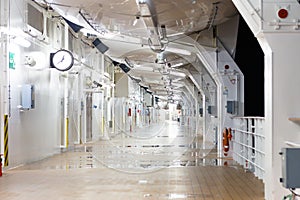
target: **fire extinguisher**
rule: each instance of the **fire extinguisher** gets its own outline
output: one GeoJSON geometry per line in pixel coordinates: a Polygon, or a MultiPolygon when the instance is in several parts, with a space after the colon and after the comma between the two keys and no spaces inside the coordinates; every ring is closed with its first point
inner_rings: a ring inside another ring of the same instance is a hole
{"type": "Polygon", "coordinates": [[[0,178],[2,175],[2,154],[0,154],[0,178]]]}

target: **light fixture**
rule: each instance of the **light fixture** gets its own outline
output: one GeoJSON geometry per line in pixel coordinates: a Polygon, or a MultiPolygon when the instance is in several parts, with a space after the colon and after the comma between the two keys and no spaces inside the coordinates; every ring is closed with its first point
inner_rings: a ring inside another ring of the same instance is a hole
{"type": "Polygon", "coordinates": [[[170,66],[173,68],[175,68],[183,65],[183,63],[177,63],[173,65],[170,66]]]}
{"type": "Polygon", "coordinates": [[[100,87],[101,89],[102,86],[103,85],[94,80],[93,83],[94,85],[95,83],[96,87],[100,87]]]}
{"type": "Polygon", "coordinates": [[[32,67],[36,65],[36,63],[35,59],[31,56],[25,56],[25,65],[30,65],[28,66],[32,67]]]}
{"type": "Polygon", "coordinates": [[[38,70],[42,70],[47,69],[49,68],[49,64],[46,53],[39,51],[31,51],[27,54],[25,55],[24,60],[25,63],[23,64],[27,67],[30,67],[30,69],[38,70]]]}
{"type": "Polygon", "coordinates": [[[27,48],[31,46],[31,42],[22,37],[16,36],[13,38],[13,42],[23,47],[27,48]]]}
{"type": "Polygon", "coordinates": [[[137,24],[138,18],[134,18],[136,19],[134,20],[132,26],[135,26],[137,24]]]}
{"type": "Polygon", "coordinates": [[[152,94],[153,90],[152,92],[148,87],[146,90],[147,93],[152,94]]]}

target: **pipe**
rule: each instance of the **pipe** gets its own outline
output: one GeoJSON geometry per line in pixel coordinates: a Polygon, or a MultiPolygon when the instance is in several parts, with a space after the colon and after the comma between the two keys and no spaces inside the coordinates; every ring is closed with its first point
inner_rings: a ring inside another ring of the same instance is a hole
{"type": "Polygon", "coordinates": [[[293,147],[298,147],[299,149],[300,145],[300,144],[288,141],[285,141],[285,144],[293,147]]]}

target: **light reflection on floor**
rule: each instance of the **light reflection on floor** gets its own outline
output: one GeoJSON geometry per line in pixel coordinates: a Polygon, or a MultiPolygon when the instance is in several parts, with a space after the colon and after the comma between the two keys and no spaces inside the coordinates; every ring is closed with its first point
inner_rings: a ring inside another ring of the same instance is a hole
{"type": "Polygon", "coordinates": [[[180,124],[176,122],[169,122],[164,124],[164,126],[158,125],[154,125],[151,130],[160,130],[155,133],[141,129],[132,133],[120,134],[111,138],[107,141],[101,141],[93,145],[93,154],[94,158],[105,166],[118,170],[135,173],[148,172],[152,170],[158,170],[167,167],[179,167],[190,166],[207,165],[205,164],[214,165],[218,162],[214,159],[206,159],[206,156],[211,152],[214,147],[213,143],[207,143],[205,147],[211,147],[207,149],[202,149],[203,142],[202,137],[195,134],[195,130],[187,126],[180,126],[180,124]]]}
{"type": "MultiPolygon", "coordinates": [[[[187,127],[171,124],[178,135],[170,137],[163,131],[159,134],[154,134],[146,139],[122,134],[116,135],[108,140],[102,140],[84,145],[76,145],[65,152],[12,170],[6,171],[0,179],[0,199],[19,200],[43,199],[72,200],[108,199],[117,200],[137,200],[144,199],[148,200],[187,199],[199,200],[208,199],[250,199],[263,200],[263,184],[252,175],[246,174],[244,170],[230,158],[218,158],[215,149],[202,149],[202,138],[193,136],[193,132],[189,132],[187,127]],[[246,180],[251,180],[251,182],[240,182],[241,177],[246,180]],[[225,186],[230,188],[225,190],[225,186]]],[[[149,136],[145,132],[143,136],[149,136]]]]}
{"type": "Polygon", "coordinates": [[[137,130],[133,136],[129,136],[129,134],[122,134],[115,135],[108,140],[102,140],[84,145],[77,145],[72,149],[61,154],[53,156],[50,160],[56,160],[56,162],[47,162],[47,159],[24,166],[26,169],[34,169],[43,167],[53,169],[57,169],[92,168],[110,168],[121,171],[133,173],[140,173],[158,170],[168,167],[178,167],[214,165],[221,165],[234,166],[237,164],[229,157],[220,159],[217,156],[216,150],[212,144],[206,144],[211,149],[202,149],[203,142],[201,136],[196,136],[187,126],[180,126],[178,123],[172,122],[161,127],[155,127],[151,130],[160,130],[158,134],[140,130],[142,137],[135,137],[139,134],[137,130]]]}

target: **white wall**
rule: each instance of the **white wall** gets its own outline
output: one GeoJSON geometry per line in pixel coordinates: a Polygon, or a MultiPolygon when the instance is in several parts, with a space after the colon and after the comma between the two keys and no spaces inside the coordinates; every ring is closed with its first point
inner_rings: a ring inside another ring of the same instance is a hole
{"type": "Polygon", "coordinates": [[[287,147],[284,141],[291,141],[300,144],[300,125],[288,120],[289,117],[300,117],[300,90],[298,90],[300,83],[300,66],[299,68],[300,58],[299,53],[300,49],[299,45],[300,39],[300,34],[277,33],[275,34],[265,34],[265,41],[261,41],[261,45],[266,41],[269,45],[271,51],[264,47],[264,50],[266,59],[265,66],[266,80],[265,108],[266,126],[267,142],[267,158],[266,163],[270,166],[266,166],[266,174],[267,181],[266,183],[268,199],[278,199],[282,198],[284,194],[290,193],[287,189],[283,188],[279,180],[282,175],[281,171],[282,163],[279,153],[283,147],[287,147]]]}
{"type": "MultiPolygon", "coordinates": [[[[1,122],[4,114],[10,114],[9,123],[9,141],[8,145],[9,151],[9,168],[44,158],[57,153],[61,152],[61,145],[65,145],[65,129],[64,125],[65,121],[65,117],[69,117],[69,145],[72,146],[80,141],[84,141],[85,133],[79,134],[80,127],[84,127],[82,112],[85,108],[83,90],[89,87],[85,79],[79,81],[80,77],[85,78],[81,73],[85,73],[82,68],[87,69],[91,73],[97,70],[98,74],[103,63],[98,62],[101,55],[94,50],[83,45],[78,45],[81,39],[64,39],[65,35],[63,27],[57,18],[48,18],[47,31],[49,38],[49,43],[30,36],[23,31],[26,8],[24,0],[13,0],[10,6],[10,20],[1,18],[2,27],[5,23],[10,22],[10,29],[6,34],[2,34],[2,39],[9,38],[8,45],[9,51],[14,53],[15,69],[8,69],[8,50],[5,59],[0,59],[1,80],[5,80],[5,76],[9,77],[8,83],[1,81],[1,122]],[[67,41],[71,41],[74,50],[73,55],[80,58],[88,51],[87,63],[93,65],[85,67],[76,61],[76,66],[74,65],[72,69],[75,73],[61,72],[53,68],[50,69],[50,53],[56,52],[59,48],[68,48],[67,41]],[[29,84],[34,85],[35,91],[35,108],[28,110],[20,109],[21,99],[21,87],[25,84],[29,84]],[[31,46],[27,48],[21,46],[13,40],[12,33],[15,33],[31,42],[31,46]],[[30,66],[25,63],[25,57],[31,55],[36,61],[36,65],[30,66]],[[66,76],[68,79],[67,90],[68,94],[68,104],[63,105],[66,76]],[[6,96],[8,88],[6,85],[10,85],[10,102],[6,96]],[[68,113],[65,112],[64,106],[68,107],[68,113]],[[8,71],[7,75],[2,72],[8,71]]],[[[4,135],[1,129],[1,153],[3,153],[3,141],[4,135]]],[[[0,48],[6,52],[5,45],[1,45],[0,48]]],[[[5,16],[2,11],[1,17],[5,16]]],[[[5,10],[2,6],[1,11],[5,10]]]]}
{"type": "MultiPolygon", "coordinates": [[[[36,71],[28,68],[23,64],[23,60],[25,53],[22,49],[18,52],[16,51],[17,47],[10,50],[15,52],[16,64],[14,69],[10,69],[11,106],[11,115],[9,119],[9,165],[10,167],[42,158],[57,152],[60,150],[60,102],[62,97],[59,79],[59,74],[52,69],[48,69],[41,71],[36,71]],[[23,110],[18,108],[21,103],[21,86],[25,84],[30,84],[34,85],[35,91],[35,108],[30,110],[23,110]]],[[[45,54],[49,54],[46,51],[45,54]]]]}

